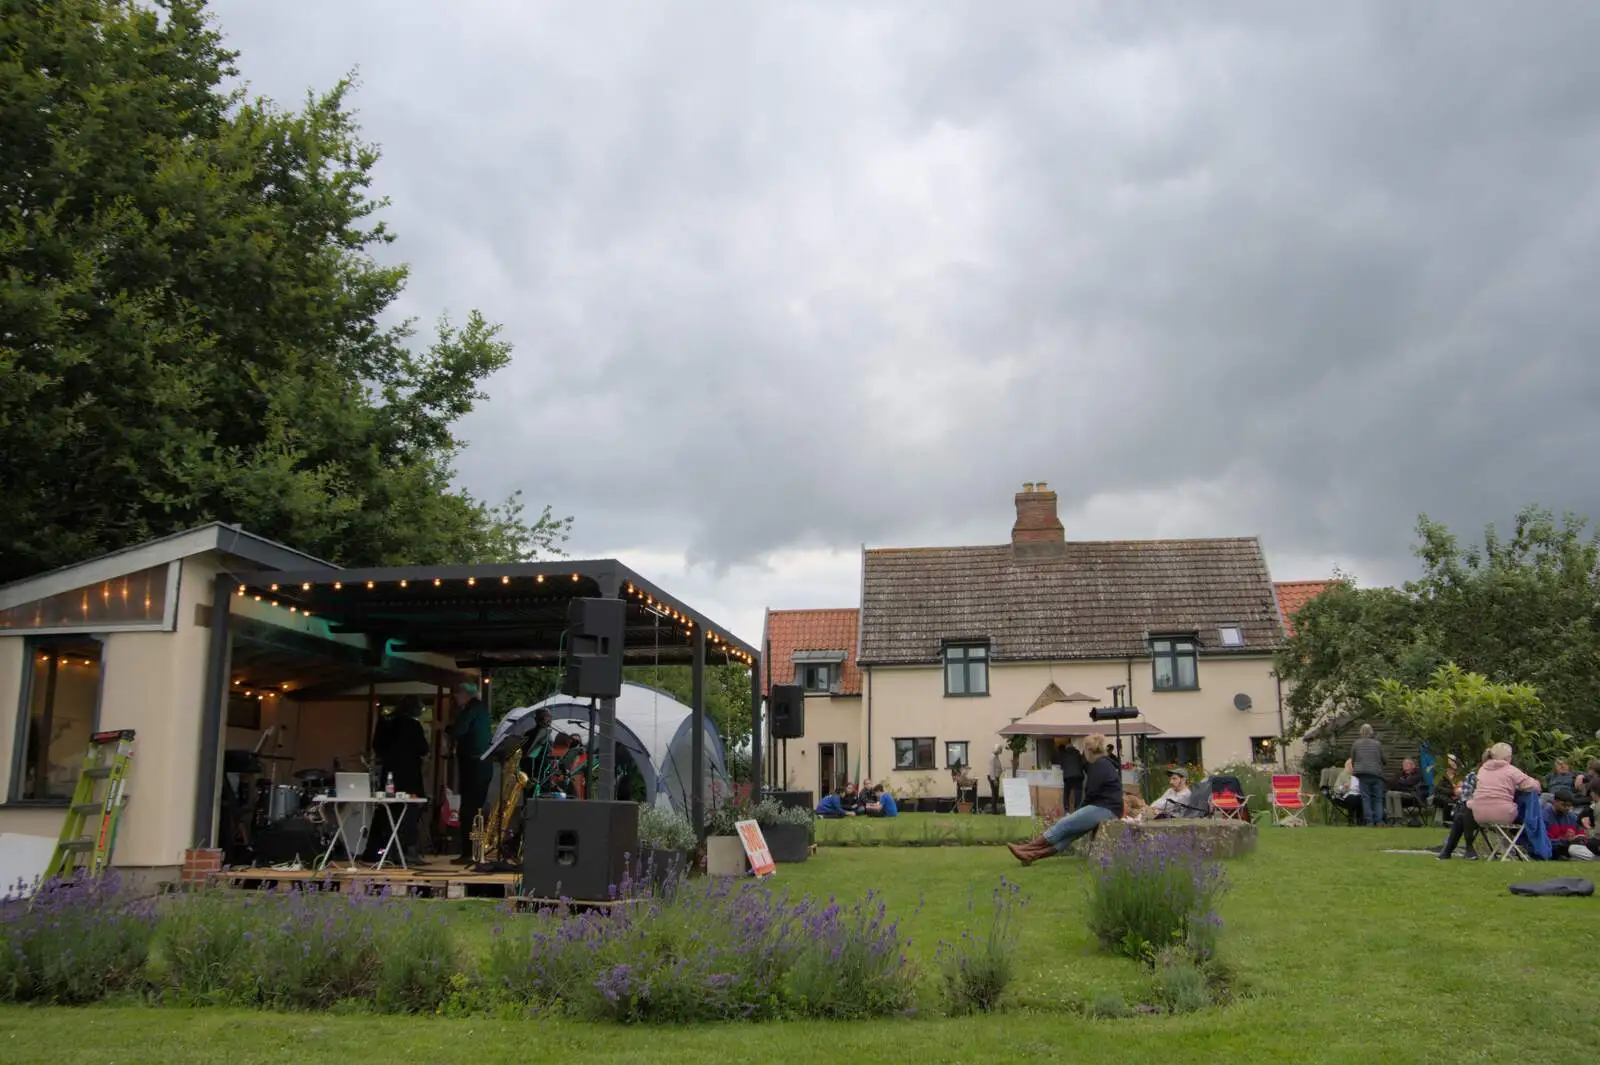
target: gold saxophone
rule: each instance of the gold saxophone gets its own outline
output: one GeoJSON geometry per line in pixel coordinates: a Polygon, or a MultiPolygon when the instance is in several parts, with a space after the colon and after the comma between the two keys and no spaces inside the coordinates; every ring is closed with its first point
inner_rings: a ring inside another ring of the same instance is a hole
{"type": "Polygon", "coordinates": [[[502,854],[509,831],[514,824],[513,818],[520,805],[530,777],[518,768],[525,746],[519,745],[511,750],[503,763],[501,796],[486,824],[478,845],[478,862],[485,864],[495,864],[508,857],[515,861],[516,856],[502,854]],[[508,770],[512,781],[508,790],[506,783],[508,770]]]}

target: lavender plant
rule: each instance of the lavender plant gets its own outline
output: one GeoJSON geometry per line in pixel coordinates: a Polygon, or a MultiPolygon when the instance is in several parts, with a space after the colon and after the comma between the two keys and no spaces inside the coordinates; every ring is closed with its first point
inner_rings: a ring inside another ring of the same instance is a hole
{"type": "Polygon", "coordinates": [[[946,1009],[953,1015],[965,1015],[978,1012],[991,1012],[999,1008],[1005,992],[1015,978],[1016,914],[1026,903],[1019,886],[1004,879],[991,895],[991,910],[986,934],[975,937],[971,926],[978,921],[975,898],[969,898],[968,909],[973,918],[954,943],[940,942],[936,954],[941,970],[946,1009]]]}
{"type": "Polygon", "coordinates": [[[1215,907],[1228,888],[1221,865],[1206,855],[1198,841],[1185,834],[1124,833],[1116,839],[1092,866],[1089,881],[1089,926],[1104,949],[1152,962],[1155,953],[1169,946],[1181,946],[1201,961],[1214,954],[1216,935],[1222,924],[1215,907]]]}
{"type": "Polygon", "coordinates": [[[46,881],[28,898],[23,884],[0,901],[0,1000],[76,1004],[89,1003],[139,986],[158,918],[152,901],[135,897],[115,874],[96,879],[46,881]]]}

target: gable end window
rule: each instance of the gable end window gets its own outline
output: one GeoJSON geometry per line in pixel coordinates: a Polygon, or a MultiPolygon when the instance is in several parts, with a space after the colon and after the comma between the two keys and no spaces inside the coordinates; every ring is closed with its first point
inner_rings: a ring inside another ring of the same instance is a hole
{"type": "Polygon", "coordinates": [[[796,664],[796,681],[807,693],[814,694],[828,693],[839,687],[841,680],[841,665],[834,661],[796,664]]]}
{"type": "Polygon", "coordinates": [[[1186,637],[1157,637],[1150,640],[1153,670],[1153,689],[1157,692],[1198,690],[1197,661],[1197,646],[1194,639],[1186,637]]]}
{"type": "Polygon", "coordinates": [[[977,696],[989,694],[989,647],[985,644],[947,644],[944,649],[945,695],[950,696],[977,696]]]}

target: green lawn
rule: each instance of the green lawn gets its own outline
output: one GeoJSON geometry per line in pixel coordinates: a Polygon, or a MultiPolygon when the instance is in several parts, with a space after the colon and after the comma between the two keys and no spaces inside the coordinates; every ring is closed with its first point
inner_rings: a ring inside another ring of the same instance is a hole
{"type": "MultiPolygon", "coordinates": [[[[1277,1060],[1316,1063],[1524,1060],[1577,1061],[1592,1058],[1590,960],[1600,941],[1600,899],[1517,899],[1505,891],[1511,881],[1581,871],[1567,866],[1437,862],[1426,856],[1379,853],[1384,849],[1437,843],[1439,831],[1316,828],[1263,831],[1258,854],[1228,865],[1235,887],[1225,902],[1222,951],[1249,984],[1250,997],[1227,1008],[1189,1016],[1091,1022],[1074,1011],[1074,1004],[1095,992],[1117,990],[1137,998],[1143,979],[1133,963],[1096,954],[1082,925],[1084,863],[1060,858],[1022,870],[1002,848],[825,848],[808,864],[782,867],[780,880],[796,889],[851,897],[876,886],[905,918],[916,955],[930,959],[938,939],[953,936],[968,919],[968,893],[986,894],[1004,875],[1022,883],[1031,900],[1022,923],[1023,974],[1011,1012],[977,1020],[929,1018],[834,1024],[818,1022],[641,1030],[538,1021],[412,1019],[134,1008],[0,1009],[0,1062],[99,1065],[109,1062],[218,1063],[357,1061],[510,1063],[572,1057],[589,1062],[688,1062],[733,1055],[762,1063],[857,1059],[874,1064],[1042,1060],[1084,1056],[1102,1062],[1277,1060]]],[[[464,933],[486,936],[495,918],[486,908],[450,903],[461,910],[464,933]]]]}

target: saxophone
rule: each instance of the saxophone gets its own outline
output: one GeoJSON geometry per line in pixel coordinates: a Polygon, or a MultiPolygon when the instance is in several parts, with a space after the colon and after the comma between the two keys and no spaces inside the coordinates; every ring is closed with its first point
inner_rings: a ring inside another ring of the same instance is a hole
{"type": "Polygon", "coordinates": [[[511,750],[503,763],[501,793],[500,799],[487,821],[480,844],[480,863],[490,865],[497,864],[506,857],[502,852],[504,843],[514,822],[513,818],[520,805],[530,777],[518,768],[525,746],[520,744],[511,750]],[[512,774],[512,781],[508,790],[505,783],[507,773],[512,774]]]}

